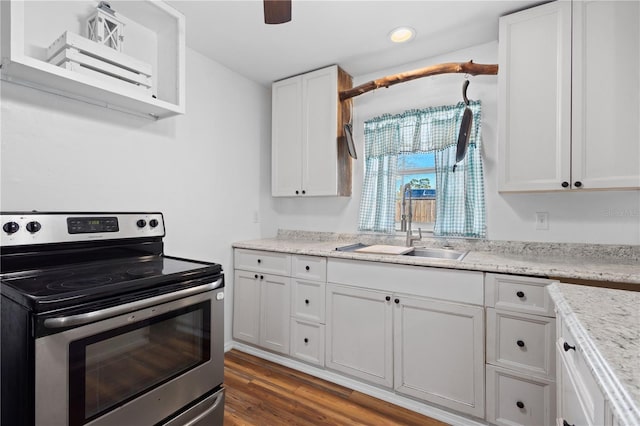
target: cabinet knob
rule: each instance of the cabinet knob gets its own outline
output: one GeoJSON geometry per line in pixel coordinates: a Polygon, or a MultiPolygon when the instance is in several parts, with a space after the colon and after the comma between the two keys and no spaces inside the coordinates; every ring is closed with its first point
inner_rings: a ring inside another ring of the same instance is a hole
{"type": "Polygon", "coordinates": [[[309,299],[305,299],[305,304],[308,305],[309,305],[310,302],[309,299]]]}
{"type": "Polygon", "coordinates": [[[574,186],[578,188],[579,188],[583,185],[582,184],[580,181],[576,181],[575,183],[574,181],[574,186]]]}
{"type": "Polygon", "coordinates": [[[576,426],[574,425],[569,423],[565,420],[563,420],[563,426],[576,426]]]}
{"type": "Polygon", "coordinates": [[[260,264],[261,263],[261,259],[257,259],[257,263],[260,264]]]}
{"type": "Polygon", "coordinates": [[[517,401],[517,403],[516,404],[518,408],[523,409],[525,406],[523,402],[521,401],[517,401]]]}
{"type": "Polygon", "coordinates": [[[570,345],[566,342],[564,342],[563,347],[564,351],[567,352],[570,350],[576,350],[575,346],[572,346],[570,345]]]}
{"type": "Polygon", "coordinates": [[[305,268],[307,272],[308,271],[310,270],[310,266],[307,265],[305,268]]]}
{"type": "Polygon", "coordinates": [[[525,294],[524,292],[520,291],[519,291],[516,293],[517,297],[522,298],[524,298],[525,294]]]}
{"type": "Polygon", "coordinates": [[[386,301],[390,301],[391,299],[391,297],[390,296],[386,296],[385,299],[386,301]]]}
{"type": "Polygon", "coordinates": [[[304,343],[308,343],[309,339],[308,341],[308,338],[304,338],[304,343]]]}
{"type": "Polygon", "coordinates": [[[262,275],[260,275],[260,279],[263,280],[264,278],[264,276],[262,275]]]}
{"type": "Polygon", "coordinates": [[[306,194],[306,191],[304,190],[302,190],[302,194],[306,194]]]}
{"type": "Polygon", "coordinates": [[[295,194],[298,195],[299,193],[298,189],[297,191],[296,189],[295,194]]]}
{"type": "Polygon", "coordinates": [[[397,304],[401,303],[399,302],[401,301],[397,298],[393,301],[397,304]]]}
{"type": "Polygon", "coordinates": [[[521,348],[525,346],[525,345],[524,341],[520,340],[519,340],[515,343],[517,343],[517,346],[521,347],[521,348]]]}
{"type": "Polygon", "coordinates": [[[569,187],[569,183],[565,181],[564,182],[563,181],[561,185],[564,189],[565,188],[569,187]]]}
{"type": "Polygon", "coordinates": [[[254,276],[256,280],[258,278],[258,274],[256,274],[254,276]]]}

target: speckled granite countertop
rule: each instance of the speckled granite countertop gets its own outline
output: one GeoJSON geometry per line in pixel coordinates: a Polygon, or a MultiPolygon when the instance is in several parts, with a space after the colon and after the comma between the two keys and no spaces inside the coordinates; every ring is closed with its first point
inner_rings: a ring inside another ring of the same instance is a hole
{"type": "MultiPolygon", "coordinates": [[[[403,245],[404,241],[400,238],[363,235],[292,231],[281,230],[275,238],[239,242],[232,244],[236,248],[241,248],[348,259],[481,271],[543,277],[565,278],[635,284],[640,284],[640,246],[604,246],[581,244],[558,244],[456,240],[447,241],[456,249],[471,250],[462,261],[407,256],[368,254],[336,251],[335,248],[353,243],[403,245]]],[[[420,242],[420,246],[435,247],[442,246],[443,240],[431,238],[420,242]]]]}
{"type": "Polygon", "coordinates": [[[573,336],[595,378],[619,423],[625,425],[640,425],[640,292],[627,291],[558,283],[548,287],[550,295],[556,305],[557,313],[573,336]]]}

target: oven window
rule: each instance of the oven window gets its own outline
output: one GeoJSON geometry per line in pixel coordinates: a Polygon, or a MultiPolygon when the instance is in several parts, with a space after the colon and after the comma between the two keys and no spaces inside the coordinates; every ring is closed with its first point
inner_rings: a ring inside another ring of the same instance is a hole
{"type": "Polygon", "coordinates": [[[207,301],[144,321],[89,337],[70,344],[69,411],[71,425],[81,425],[125,403],[210,359],[210,302],[207,301]]]}

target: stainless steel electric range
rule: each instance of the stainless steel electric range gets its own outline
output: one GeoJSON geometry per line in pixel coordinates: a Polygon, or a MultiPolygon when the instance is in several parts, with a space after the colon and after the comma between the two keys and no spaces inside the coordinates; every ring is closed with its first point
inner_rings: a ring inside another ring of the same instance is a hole
{"type": "Polygon", "coordinates": [[[161,213],[72,213],[0,212],[1,344],[1,420],[3,425],[69,426],[88,425],[221,425],[223,421],[223,332],[224,276],[220,265],[163,255],[164,220],[161,213]]]}

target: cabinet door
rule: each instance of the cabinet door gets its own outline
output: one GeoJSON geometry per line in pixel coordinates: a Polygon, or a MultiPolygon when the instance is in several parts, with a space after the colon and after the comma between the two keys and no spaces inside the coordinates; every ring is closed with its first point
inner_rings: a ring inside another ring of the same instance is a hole
{"type": "Polygon", "coordinates": [[[296,196],[296,191],[301,192],[302,166],[303,117],[302,110],[302,77],[293,77],[288,79],[277,82],[272,85],[272,196],[296,196]]]}
{"type": "Polygon", "coordinates": [[[241,270],[236,270],[234,275],[233,298],[234,302],[233,321],[233,338],[254,344],[259,344],[260,322],[260,303],[261,287],[258,273],[241,270]]]}
{"type": "Polygon", "coordinates": [[[571,1],[558,1],[500,18],[499,31],[499,54],[498,97],[499,191],[509,191],[563,190],[562,182],[570,183],[571,95],[571,1]]]}
{"type": "Polygon", "coordinates": [[[260,345],[268,349],[285,354],[289,355],[290,331],[290,278],[280,276],[263,274],[261,279],[260,328],[260,345]]]}
{"type": "Polygon", "coordinates": [[[373,383],[389,387],[393,386],[393,367],[392,304],[390,294],[382,292],[329,284],[327,288],[326,339],[326,366],[330,368],[373,383]]]}
{"type": "Polygon", "coordinates": [[[640,188],[640,79],[640,3],[636,1],[575,1],[573,5],[573,98],[572,177],[574,186],[586,189],[595,188],[640,188]]]}
{"type": "Polygon", "coordinates": [[[302,148],[302,189],[305,195],[326,196],[338,194],[338,177],[337,130],[337,95],[338,91],[337,82],[337,66],[333,66],[302,75],[302,95],[304,134],[302,148]]]}
{"type": "Polygon", "coordinates": [[[396,391],[479,417],[484,417],[484,350],[483,307],[457,304],[448,302],[426,299],[416,299],[405,296],[394,296],[394,355],[395,371],[394,378],[396,391]]]}

